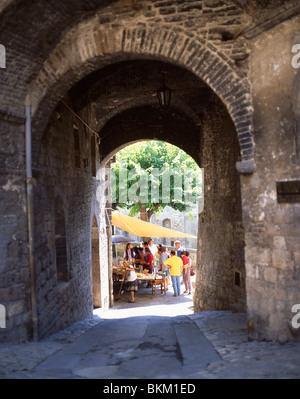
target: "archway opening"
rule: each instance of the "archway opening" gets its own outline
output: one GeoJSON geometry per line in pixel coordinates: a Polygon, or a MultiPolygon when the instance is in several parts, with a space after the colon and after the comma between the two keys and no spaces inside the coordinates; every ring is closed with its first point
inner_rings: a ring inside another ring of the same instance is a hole
{"type": "MultiPolygon", "coordinates": [[[[120,235],[127,241],[117,243],[113,245],[115,256],[113,260],[114,265],[123,264],[123,260],[129,260],[125,250],[129,242],[133,251],[129,252],[131,261],[139,271],[148,266],[139,262],[141,255],[137,248],[143,248],[144,243],[150,240],[146,232],[140,231],[133,232],[135,218],[177,231],[178,235],[174,232],[166,237],[159,234],[158,229],[154,229],[152,236],[153,245],[150,249],[154,259],[151,263],[152,273],[164,271],[161,265],[162,258],[157,251],[159,246],[165,246],[168,255],[172,249],[178,252],[174,241],[180,239],[181,249],[189,252],[189,256],[194,269],[196,265],[198,213],[203,211],[198,207],[203,205],[203,176],[202,171],[194,160],[181,149],[166,142],[148,140],[129,145],[114,154],[113,161],[109,160],[111,184],[110,192],[112,197],[109,201],[113,209],[131,217],[131,222],[122,228],[113,227],[113,232],[118,239],[120,235]],[[180,238],[180,233],[184,233],[191,236],[180,238]]],[[[191,292],[190,272],[188,275],[188,286],[187,292],[191,292]]],[[[115,290],[114,295],[118,300],[120,293],[115,290]]],[[[169,277],[166,282],[171,284],[169,277]]],[[[118,282],[117,275],[114,282],[118,282]]],[[[188,274],[184,273],[184,278],[188,274]]]]}
{"type": "MultiPolygon", "coordinates": [[[[99,180],[97,171],[112,160],[117,152],[128,144],[145,140],[159,140],[175,145],[191,156],[204,171],[204,210],[199,219],[197,253],[197,279],[195,289],[195,311],[238,308],[245,299],[244,273],[244,238],[241,207],[240,184],[236,163],[242,159],[237,132],[224,104],[204,82],[187,70],[165,62],[151,60],[118,62],[96,72],[74,86],[57,106],[49,121],[48,126],[40,143],[40,151],[34,160],[39,183],[36,187],[36,198],[42,198],[45,204],[37,222],[37,231],[51,239],[52,227],[44,233],[45,221],[49,220],[48,209],[53,203],[53,188],[57,187],[64,197],[66,213],[66,241],[68,246],[70,263],[70,282],[68,288],[73,294],[73,309],[72,320],[81,318],[91,313],[94,305],[91,271],[92,258],[91,235],[91,215],[97,214],[99,233],[101,307],[111,306],[111,266],[109,222],[105,209],[96,199],[97,188],[102,184],[99,180]],[[167,84],[172,90],[171,105],[162,108],[157,101],[156,90],[163,72],[167,84]]],[[[48,247],[49,263],[48,268],[52,268],[52,248],[48,247]]],[[[54,309],[60,310],[62,306],[56,302],[54,309]]],[[[45,257],[42,252],[37,254],[37,259],[45,257]]],[[[45,292],[41,290],[39,294],[45,297],[45,292]]]]}

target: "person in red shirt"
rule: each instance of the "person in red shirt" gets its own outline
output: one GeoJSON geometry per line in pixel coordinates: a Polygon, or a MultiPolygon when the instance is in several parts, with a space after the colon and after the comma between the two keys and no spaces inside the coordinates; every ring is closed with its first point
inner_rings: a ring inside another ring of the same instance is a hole
{"type": "Polygon", "coordinates": [[[147,257],[145,261],[144,262],[144,269],[146,269],[150,272],[148,273],[152,273],[153,267],[153,263],[154,257],[149,248],[145,248],[145,252],[147,257]]]}
{"type": "MultiPolygon", "coordinates": [[[[154,257],[151,252],[149,248],[146,247],[145,250],[146,258],[144,262],[143,263],[143,268],[148,270],[150,274],[151,272],[152,274],[153,267],[153,263],[154,257]]],[[[149,282],[146,288],[147,288],[151,287],[151,283],[150,285],[149,282]]]]}
{"type": "Polygon", "coordinates": [[[184,251],[181,253],[181,257],[183,262],[183,281],[185,285],[185,289],[184,293],[188,293],[190,296],[191,292],[191,286],[190,275],[191,265],[191,261],[189,257],[189,253],[188,251],[184,251]]]}

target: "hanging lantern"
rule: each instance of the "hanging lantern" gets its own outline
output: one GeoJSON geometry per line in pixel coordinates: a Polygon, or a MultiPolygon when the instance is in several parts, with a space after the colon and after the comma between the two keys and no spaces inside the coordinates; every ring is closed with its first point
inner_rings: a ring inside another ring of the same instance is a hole
{"type": "Polygon", "coordinates": [[[170,89],[164,85],[166,84],[163,82],[162,86],[157,90],[157,95],[159,103],[162,106],[167,106],[170,104],[171,98],[171,89],[170,89]]]}

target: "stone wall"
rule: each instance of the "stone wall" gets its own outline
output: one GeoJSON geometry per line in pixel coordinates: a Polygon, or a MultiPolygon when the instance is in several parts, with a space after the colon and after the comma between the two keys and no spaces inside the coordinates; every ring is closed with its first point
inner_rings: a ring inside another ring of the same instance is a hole
{"type": "Polygon", "coordinates": [[[0,161],[1,165],[0,182],[0,276],[0,303],[6,307],[6,329],[0,329],[0,340],[19,340],[26,339],[32,330],[31,323],[30,286],[29,257],[28,248],[26,182],[26,175],[24,162],[25,158],[24,119],[20,118],[9,118],[1,121],[0,148],[0,161]]]}
{"type": "MultiPolygon", "coordinates": [[[[36,177],[37,181],[34,193],[35,223],[35,239],[37,284],[37,298],[39,317],[39,335],[42,336],[82,318],[92,314],[93,299],[92,292],[92,258],[91,254],[92,230],[92,217],[99,219],[99,210],[95,199],[96,195],[97,181],[92,172],[91,141],[96,139],[92,132],[62,104],[53,114],[42,141],[39,158],[37,162],[36,177]],[[66,243],[66,278],[60,279],[57,273],[57,247],[55,240],[57,233],[54,223],[56,219],[55,200],[57,196],[61,198],[64,208],[66,243]]],[[[81,115],[85,120],[89,119],[87,112],[83,111],[81,115]]]]}
{"type": "MultiPolygon", "coordinates": [[[[190,219],[189,215],[185,212],[179,212],[168,206],[157,216],[155,215],[152,216],[150,221],[155,224],[189,234],[197,236],[198,224],[198,219],[197,208],[192,213],[193,219],[190,219]],[[165,225],[164,221],[167,221],[168,226],[165,225]]],[[[185,248],[189,248],[196,249],[197,245],[197,239],[189,238],[180,238],[181,243],[185,248]]],[[[164,245],[171,245],[171,238],[162,238],[157,240],[164,245]]],[[[173,243],[177,239],[172,239],[173,243]]]]}
{"type": "Polygon", "coordinates": [[[244,254],[244,234],[241,205],[239,176],[234,164],[239,160],[239,148],[234,127],[226,112],[220,104],[216,103],[214,108],[205,115],[202,141],[201,146],[202,152],[201,157],[202,161],[201,165],[204,169],[204,211],[199,217],[197,275],[195,297],[195,311],[206,310],[218,310],[231,309],[245,311],[246,300],[244,254]]]}
{"type": "Polygon", "coordinates": [[[252,52],[250,66],[255,114],[254,123],[254,131],[256,146],[256,172],[251,176],[242,176],[243,209],[246,233],[247,302],[249,317],[249,334],[252,339],[266,339],[284,341],[291,339],[300,339],[300,331],[292,327],[291,320],[294,315],[291,311],[293,305],[300,302],[300,203],[279,203],[276,186],[277,181],[300,180],[300,160],[296,153],[296,120],[292,110],[292,94],[297,70],[291,66],[293,35],[300,21],[298,17],[275,28],[252,41],[252,52]]]}
{"type": "MultiPolygon", "coordinates": [[[[56,109],[50,120],[39,149],[39,158],[34,160],[33,174],[34,178],[34,238],[36,281],[36,295],[38,318],[38,334],[40,338],[68,325],[73,322],[92,315],[93,300],[92,287],[91,241],[92,235],[92,217],[99,219],[99,210],[96,199],[97,178],[93,176],[91,150],[91,140],[96,139],[87,128],[62,105],[56,109]],[[60,277],[57,269],[58,253],[62,249],[57,243],[63,234],[57,227],[57,218],[62,218],[65,229],[65,261],[66,273],[60,277]],[[56,207],[58,197],[63,209],[58,211],[56,207]],[[76,135],[77,145],[73,139],[76,135]]],[[[8,304],[8,319],[6,335],[14,328],[17,334],[10,334],[13,339],[21,340],[31,338],[30,302],[28,257],[24,259],[24,272],[22,266],[22,256],[17,244],[20,238],[15,235],[15,240],[7,245],[8,255],[19,261],[15,265],[17,273],[12,277],[13,269],[2,272],[2,283],[9,287],[8,304]],[[16,322],[21,329],[15,327],[16,322]]],[[[13,187],[7,186],[8,194],[13,187]]],[[[22,231],[27,231],[25,223],[22,231]]],[[[6,306],[5,296],[2,301],[6,306]]],[[[87,113],[82,117],[88,118],[87,113]]],[[[23,238],[26,244],[27,237],[23,238]]]]}

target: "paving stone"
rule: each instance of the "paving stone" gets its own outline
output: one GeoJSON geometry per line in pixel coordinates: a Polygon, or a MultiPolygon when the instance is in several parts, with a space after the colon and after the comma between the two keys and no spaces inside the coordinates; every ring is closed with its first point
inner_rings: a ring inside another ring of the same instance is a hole
{"type": "Polygon", "coordinates": [[[136,306],[129,305],[125,294],[117,306],[104,314],[97,310],[93,318],[75,324],[39,342],[32,342],[15,345],[0,345],[0,379],[25,379],[53,378],[80,379],[109,378],[113,379],[124,378],[140,378],[139,368],[145,367],[145,355],[151,371],[145,378],[175,379],[182,378],[209,379],[254,379],[287,378],[298,379],[300,375],[300,343],[281,344],[269,342],[248,341],[247,332],[246,314],[239,314],[228,311],[212,311],[193,313],[192,298],[187,301],[185,295],[174,299],[171,291],[164,297],[149,298],[149,294],[146,289],[146,294],[137,294],[136,306]],[[211,352],[214,347],[216,355],[207,365],[196,364],[197,354],[190,355],[191,351],[187,346],[188,332],[192,330],[197,340],[197,329],[201,339],[211,352]],[[130,320],[136,320],[135,341],[146,335],[148,344],[134,350],[130,347],[125,350],[127,336],[126,329],[118,328],[123,322],[129,328],[130,320]],[[187,361],[182,363],[179,357],[176,361],[174,341],[162,344],[160,336],[171,336],[172,327],[165,324],[168,319],[175,324],[177,341],[187,361]],[[169,364],[177,361],[179,369],[172,372],[166,372],[169,364]],[[110,320],[110,327],[105,338],[101,325],[110,320]],[[160,368],[158,361],[159,353],[165,368],[160,368]],[[158,335],[154,332],[160,324],[158,335]],[[142,315],[147,322],[144,326],[142,315]],[[112,335],[111,330],[118,333],[112,335]],[[192,360],[188,362],[189,355],[192,360]]]}

